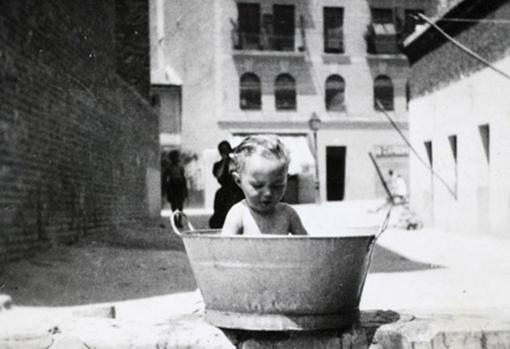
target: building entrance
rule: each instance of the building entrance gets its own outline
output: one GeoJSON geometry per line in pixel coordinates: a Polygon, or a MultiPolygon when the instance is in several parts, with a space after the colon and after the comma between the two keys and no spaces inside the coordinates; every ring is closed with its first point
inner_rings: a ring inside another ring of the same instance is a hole
{"type": "Polygon", "coordinates": [[[345,170],[346,146],[328,146],[326,149],[326,179],[327,201],[340,201],[344,199],[345,185],[345,170]]]}

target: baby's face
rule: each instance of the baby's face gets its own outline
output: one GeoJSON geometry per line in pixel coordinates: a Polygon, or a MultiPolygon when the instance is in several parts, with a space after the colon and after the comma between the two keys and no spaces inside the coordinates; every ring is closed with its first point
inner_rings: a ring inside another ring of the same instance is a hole
{"type": "Polygon", "coordinates": [[[252,209],[258,212],[264,213],[271,212],[284,195],[287,183],[287,165],[281,160],[273,158],[266,158],[258,154],[252,154],[246,158],[243,168],[240,173],[235,176],[236,181],[241,188],[248,204],[252,209]]]}

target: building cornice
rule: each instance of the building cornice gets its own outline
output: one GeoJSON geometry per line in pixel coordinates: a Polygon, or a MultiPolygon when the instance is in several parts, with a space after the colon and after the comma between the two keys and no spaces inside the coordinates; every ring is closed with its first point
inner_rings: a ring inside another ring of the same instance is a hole
{"type": "MultiPolygon", "coordinates": [[[[225,119],[217,121],[220,128],[238,132],[247,132],[275,130],[285,130],[299,132],[309,132],[308,120],[291,121],[285,120],[232,120],[225,119]]],[[[368,119],[348,120],[335,120],[324,118],[321,121],[321,130],[384,130],[390,129],[393,127],[390,122],[382,118],[379,120],[368,119]]],[[[408,130],[408,121],[396,120],[395,122],[400,129],[408,130]]]]}

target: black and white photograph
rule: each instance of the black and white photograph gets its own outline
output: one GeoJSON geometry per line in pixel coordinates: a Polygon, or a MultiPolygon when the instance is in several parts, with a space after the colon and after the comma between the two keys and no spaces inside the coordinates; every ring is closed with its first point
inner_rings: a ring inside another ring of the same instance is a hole
{"type": "Polygon", "coordinates": [[[510,349],[510,0],[0,0],[0,349],[264,349],[510,349]]]}

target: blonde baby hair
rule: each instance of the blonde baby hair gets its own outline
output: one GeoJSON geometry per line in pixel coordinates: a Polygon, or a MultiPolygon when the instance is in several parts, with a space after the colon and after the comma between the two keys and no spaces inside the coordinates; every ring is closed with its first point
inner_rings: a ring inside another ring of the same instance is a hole
{"type": "Polygon", "coordinates": [[[273,158],[282,161],[287,167],[290,161],[289,151],[277,135],[262,134],[260,135],[253,135],[245,137],[237,147],[236,146],[230,156],[233,161],[235,171],[240,172],[244,165],[245,159],[253,154],[258,154],[266,158],[273,158]]]}

